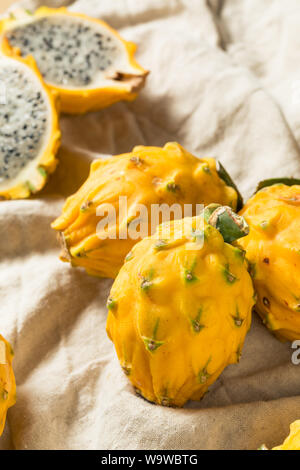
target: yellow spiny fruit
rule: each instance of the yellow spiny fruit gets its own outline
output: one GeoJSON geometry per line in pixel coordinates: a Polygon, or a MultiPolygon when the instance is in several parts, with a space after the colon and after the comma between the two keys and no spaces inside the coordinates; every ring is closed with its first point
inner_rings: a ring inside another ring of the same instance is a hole
{"type": "Polygon", "coordinates": [[[40,7],[32,14],[26,10],[16,10],[0,22],[0,32],[2,36],[1,50],[5,55],[33,55],[48,87],[60,95],[62,112],[71,113],[81,113],[98,110],[121,100],[131,101],[136,97],[138,92],[143,86],[148,73],[136,62],[134,55],[136,48],[135,44],[122,39],[117,32],[103,21],[82,14],[69,11],[64,7],[56,9],[40,7]]]}
{"type": "Polygon", "coordinates": [[[205,222],[202,216],[173,221],[159,226],[155,235],[145,238],[135,245],[128,260],[121,269],[113,284],[108,302],[107,334],[114,343],[121,366],[138,393],[149,401],[168,406],[183,406],[187,400],[200,400],[210,386],[218,377],[226,366],[239,361],[245,337],[250,327],[254,291],[243,252],[225,241],[232,241],[248,232],[243,220],[234,214],[230,208],[212,204],[205,211],[205,222]]]}
{"type": "Polygon", "coordinates": [[[0,56],[0,81],[4,89],[4,103],[0,104],[0,121],[1,125],[0,140],[0,199],[11,199],[26,198],[42,189],[46,182],[49,174],[53,173],[57,164],[56,155],[60,142],[60,133],[58,121],[59,107],[57,95],[46,87],[32,57],[27,57],[26,59],[0,56]]]}
{"type": "Polygon", "coordinates": [[[0,335],[0,437],[2,433],[4,428],[8,408],[9,408],[15,404],[16,394],[16,387],[14,375],[12,367],[12,363],[13,353],[12,349],[8,342],[0,335]]]}
{"type": "MultiPolygon", "coordinates": [[[[218,172],[214,158],[198,159],[176,143],[168,143],[163,148],[136,146],[132,152],[113,157],[106,160],[97,160],[92,163],[89,177],[80,189],[66,201],[62,214],[51,226],[60,232],[64,249],[61,259],[71,262],[73,266],[83,266],[89,274],[114,278],[124,262],[124,258],[137,241],[154,231],[159,222],[152,219],[153,212],[151,208],[155,204],[179,205],[179,210],[183,209],[185,204],[191,204],[195,216],[196,204],[207,204],[213,201],[231,206],[235,209],[240,201],[237,191],[231,186],[232,182],[222,167],[218,172]],[[106,209],[109,203],[115,211],[115,219],[107,229],[98,225],[108,214],[100,214],[99,209],[106,209]],[[140,220],[149,224],[149,228],[154,225],[154,229],[143,234],[136,234],[135,228],[140,220]],[[120,196],[126,199],[123,207],[120,196]],[[148,214],[140,211],[145,207],[148,214]],[[222,178],[226,179],[226,184],[222,178]]],[[[171,210],[171,218],[181,218],[183,213],[176,217],[171,210]]]]}
{"type": "Polygon", "coordinates": [[[285,440],[282,445],[273,448],[273,450],[300,450],[300,420],[296,421],[290,425],[290,433],[288,437],[285,440]]]}
{"type": "Polygon", "coordinates": [[[300,182],[291,186],[284,184],[275,184],[265,187],[257,192],[247,203],[240,213],[244,216],[251,229],[249,235],[238,243],[245,250],[250,263],[255,287],[258,296],[256,308],[268,328],[279,338],[292,341],[300,338],[300,182]]]}

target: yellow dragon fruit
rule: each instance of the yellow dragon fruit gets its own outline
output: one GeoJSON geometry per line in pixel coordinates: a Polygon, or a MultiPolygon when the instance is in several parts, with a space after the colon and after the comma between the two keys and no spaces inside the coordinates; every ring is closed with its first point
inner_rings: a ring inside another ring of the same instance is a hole
{"type": "Polygon", "coordinates": [[[258,191],[247,203],[241,212],[251,228],[250,235],[239,241],[239,245],[246,250],[247,257],[251,265],[251,269],[255,287],[258,296],[256,309],[269,329],[280,339],[293,341],[300,338],[300,180],[284,179],[282,184],[278,179],[265,181],[259,186],[258,191]]]}
{"type": "Polygon", "coordinates": [[[2,433],[4,428],[8,408],[9,408],[15,404],[16,391],[16,387],[14,375],[12,367],[12,363],[13,353],[12,349],[8,342],[0,335],[0,437],[2,433]]]}
{"type": "MultiPolygon", "coordinates": [[[[228,205],[235,209],[242,204],[240,196],[234,184],[222,166],[217,170],[214,158],[198,159],[176,143],[168,143],[163,148],[137,146],[132,152],[113,157],[106,160],[97,160],[92,163],[89,177],[80,189],[66,201],[62,214],[51,226],[60,232],[63,247],[62,260],[71,262],[73,266],[83,266],[89,274],[105,277],[115,277],[122,265],[125,257],[135,243],[145,235],[149,235],[154,231],[159,222],[154,223],[154,229],[142,235],[127,236],[119,235],[125,230],[132,231],[142,217],[139,211],[141,205],[147,209],[149,226],[153,225],[151,218],[151,208],[153,204],[167,204],[170,208],[174,203],[183,209],[185,204],[191,204],[194,212],[190,215],[195,215],[196,204],[206,204],[213,202],[228,205]],[[98,223],[102,220],[99,214],[99,207],[105,208],[107,204],[114,206],[116,212],[115,223],[110,226],[110,236],[108,237],[104,229],[99,229],[98,223]],[[120,196],[126,199],[127,210],[120,209],[120,196]]],[[[177,217],[171,211],[170,218],[181,218],[182,214],[177,217]]]]}
{"type": "Polygon", "coordinates": [[[60,142],[60,133],[58,120],[59,108],[57,96],[46,87],[32,57],[22,58],[5,57],[0,55],[0,82],[3,87],[4,95],[4,102],[0,104],[0,199],[12,199],[25,198],[42,189],[46,182],[49,174],[53,173],[57,164],[56,155],[60,142]]]}
{"type": "Polygon", "coordinates": [[[113,284],[107,304],[108,309],[107,334],[114,343],[121,366],[135,388],[136,392],[149,401],[166,406],[183,406],[187,400],[200,400],[210,386],[218,377],[226,366],[239,361],[245,337],[250,327],[254,292],[243,251],[229,243],[248,233],[248,228],[243,218],[236,215],[230,208],[212,204],[204,210],[205,221],[201,215],[161,224],[153,236],[145,238],[134,246],[130,256],[121,269],[113,284]]]}
{"type": "Polygon", "coordinates": [[[148,73],[134,59],[136,45],[122,39],[117,32],[104,22],[79,13],[72,12],[63,7],[56,9],[40,7],[33,13],[20,9],[10,13],[9,17],[3,19],[0,23],[0,33],[2,38],[1,49],[5,55],[32,55],[35,59],[43,77],[49,88],[59,94],[61,101],[61,108],[63,112],[72,113],[82,113],[103,108],[121,100],[133,100],[144,84],[148,73]]]}

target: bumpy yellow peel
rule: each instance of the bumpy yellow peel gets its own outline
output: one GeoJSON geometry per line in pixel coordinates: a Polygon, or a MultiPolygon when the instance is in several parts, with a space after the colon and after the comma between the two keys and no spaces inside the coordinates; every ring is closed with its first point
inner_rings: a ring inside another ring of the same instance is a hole
{"type": "Polygon", "coordinates": [[[281,339],[293,340],[300,339],[300,186],[287,186],[279,183],[261,190],[249,200],[241,212],[250,226],[250,234],[237,242],[246,252],[250,265],[256,291],[258,296],[256,308],[268,328],[281,339]]]}
{"type": "MultiPolygon", "coordinates": [[[[73,266],[83,266],[89,274],[105,277],[115,277],[123,263],[125,257],[138,240],[130,237],[121,240],[118,234],[120,228],[129,226],[132,221],[140,215],[137,210],[140,203],[147,208],[149,217],[149,229],[151,225],[151,205],[166,203],[169,207],[178,203],[182,209],[185,204],[192,204],[195,215],[196,204],[207,204],[213,201],[221,204],[228,205],[235,209],[237,204],[237,192],[231,187],[227,186],[223,180],[219,177],[216,168],[216,162],[213,158],[199,159],[188,152],[177,143],[168,143],[163,148],[138,146],[134,148],[132,152],[113,157],[106,160],[97,160],[92,163],[89,178],[76,193],[67,199],[61,215],[51,226],[60,232],[63,248],[62,259],[71,262],[73,266]],[[97,229],[97,224],[101,221],[101,217],[96,213],[98,207],[107,203],[112,204],[116,210],[117,239],[100,239],[104,234],[97,229]],[[127,211],[119,211],[119,196],[127,198],[127,211]]],[[[175,215],[171,212],[171,218],[175,215]]]]}
{"type": "Polygon", "coordinates": [[[205,223],[202,230],[199,226],[199,216],[176,221],[160,226],[154,236],[145,238],[136,245],[115,280],[108,301],[107,334],[114,343],[121,366],[138,393],[151,402],[169,406],[183,406],[188,399],[199,401],[226,366],[239,361],[245,337],[250,326],[254,292],[252,283],[242,251],[225,242],[217,229],[205,223]],[[203,235],[204,245],[198,243],[203,235]]]}

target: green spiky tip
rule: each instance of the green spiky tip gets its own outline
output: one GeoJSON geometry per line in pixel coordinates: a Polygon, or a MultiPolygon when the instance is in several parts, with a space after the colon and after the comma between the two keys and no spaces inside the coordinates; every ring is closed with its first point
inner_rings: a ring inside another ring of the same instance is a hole
{"type": "Polygon", "coordinates": [[[237,186],[232,179],[220,161],[217,161],[218,165],[217,170],[219,176],[226,184],[234,189],[237,193],[237,211],[241,210],[243,206],[243,198],[240,192],[239,191],[237,186]]]}
{"type": "Polygon", "coordinates": [[[211,358],[212,357],[210,357],[203,368],[198,374],[198,379],[199,383],[204,384],[206,383],[209,378],[210,378],[211,374],[208,373],[207,369],[209,362],[210,364],[211,358]]]}
{"type": "Polygon", "coordinates": [[[154,248],[156,251],[160,251],[166,248],[167,248],[168,244],[166,240],[162,239],[158,240],[157,240],[154,245],[154,248]]]}
{"type": "Polygon", "coordinates": [[[144,160],[142,159],[138,156],[132,156],[130,159],[131,162],[137,166],[142,166],[140,165],[144,164],[144,160]]]}
{"type": "Polygon", "coordinates": [[[166,188],[168,191],[173,192],[174,192],[174,193],[180,189],[178,185],[174,182],[169,182],[168,184],[167,182],[166,188]]]}
{"type": "Polygon", "coordinates": [[[210,174],[211,174],[211,172],[210,168],[208,164],[204,164],[202,167],[202,169],[205,173],[210,174]]]}
{"type": "Polygon", "coordinates": [[[169,407],[172,406],[171,400],[167,397],[161,397],[160,400],[160,404],[163,406],[169,407]]]}
{"type": "Polygon", "coordinates": [[[186,269],[185,271],[184,278],[186,283],[192,283],[198,280],[198,279],[195,275],[192,270],[186,269]]]}
{"type": "Polygon", "coordinates": [[[264,230],[268,229],[269,226],[269,222],[266,220],[265,220],[260,223],[259,224],[260,227],[264,230]]]}
{"type": "Polygon", "coordinates": [[[206,368],[203,369],[203,370],[199,372],[198,376],[198,380],[200,384],[205,384],[209,378],[210,376],[210,374],[208,373],[206,368]]]}
{"type": "Polygon", "coordinates": [[[140,286],[143,291],[147,292],[152,285],[152,281],[148,279],[144,278],[141,283],[140,286]]]}
{"type": "Polygon", "coordinates": [[[262,189],[271,186],[278,184],[283,184],[288,186],[299,185],[300,185],[300,179],[293,178],[287,177],[283,177],[281,178],[274,178],[261,181],[258,185],[255,191],[255,193],[256,193],[262,189]]]}
{"type": "Polygon", "coordinates": [[[237,361],[237,363],[239,363],[242,355],[241,348],[241,346],[238,346],[236,353],[237,361]]]}
{"type": "Polygon", "coordinates": [[[46,169],[44,167],[40,166],[38,168],[39,173],[41,174],[43,178],[47,178],[48,174],[46,169]]]}
{"type": "Polygon", "coordinates": [[[128,261],[132,259],[133,258],[133,254],[131,250],[126,256],[125,259],[125,261],[128,261]]]}
{"type": "Polygon", "coordinates": [[[200,323],[198,320],[193,319],[192,321],[191,319],[192,327],[195,333],[199,333],[203,330],[205,326],[201,324],[200,323]]]}
{"type": "Polygon", "coordinates": [[[86,212],[91,206],[92,205],[92,201],[89,201],[89,200],[85,202],[81,205],[80,210],[80,212],[86,212]]]}
{"type": "Polygon", "coordinates": [[[202,242],[205,238],[205,234],[204,230],[198,230],[192,229],[191,231],[191,235],[193,239],[193,241],[202,242]]]}
{"type": "Polygon", "coordinates": [[[256,263],[252,263],[248,261],[248,271],[250,275],[252,278],[253,280],[256,276],[256,263]]]}
{"type": "Polygon", "coordinates": [[[234,315],[232,315],[233,320],[236,327],[237,326],[239,328],[243,325],[244,319],[241,318],[239,312],[238,307],[236,310],[236,314],[234,315]]]}
{"type": "Polygon", "coordinates": [[[220,232],[224,239],[225,243],[230,243],[249,234],[249,227],[247,223],[243,217],[238,215],[228,206],[223,206],[216,204],[209,204],[204,210],[204,217],[207,223],[213,226],[220,232]]]}
{"type": "Polygon", "coordinates": [[[123,365],[121,366],[123,371],[125,374],[125,375],[129,376],[131,373],[132,366],[130,365],[123,365]]]}
{"type": "Polygon", "coordinates": [[[107,301],[107,308],[110,310],[112,310],[116,308],[117,304],[117,303],[113,298],[109,297],[107,301]]]}
{"type": "Polygon", "coordinates": [[[205,326],[206,325],[201,324],[200,319],[201,321],[202,311],[202,306],[198,311],[197,315],[195,318],[191,319],[191,322],[193,330],[196,333],[200,333],[205,326]]]}
{"type": "Polygon", "coordinates": [[[146,348],[149,352],[153,352],[157,350],[158,348],[164,344],[164,342],[162,341],[158,341],[152,338],[148,338],[144,336],[142,338],[146,347],[146,348]]]}
{"type": "Polygon", "coordinates": [[[35,187],[30,181],[26,181],[26,186],[30,192],[31,193],[33,194],[37,192],[36,188],[35,187]]]}
{"type": "Polygon", "coordinates": [[[232,284],[236,282],[237,281],[237,277],[232,273],[230,271],[229,266],[230,265],[226,264],[223,271],[224,276],[226,281],[230,284],[232,284]]]}
{"type": "Polygon", "coordinates": [[[154,272],[153,268],[151,268],[146,275],[141,275],[139,272],[140,283],[140,287],[142,290],[143,291],[147,293],[150,288],[152,287],[153,283],[152,281],[154,276],[154,272]]]}
{"type": "Polygon", "coordinates": [[[235,247],[234,250],[234,252],[237,258],[243,261],[245,260],[246,255],[246,251],[240,248],[235,247]]]}
{"type": "Polygon", "coordinates": [[[296,296],[294,296],[295,299],[297,303],[295,307],[294,306],[294,310],[297,312],[300,312],[300,298],[296,296]]]}

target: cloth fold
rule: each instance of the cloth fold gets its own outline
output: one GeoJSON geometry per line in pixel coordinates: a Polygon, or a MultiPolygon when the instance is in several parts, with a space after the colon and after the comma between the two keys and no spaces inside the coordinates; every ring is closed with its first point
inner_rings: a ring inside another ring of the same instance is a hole
{"type": "Polygon", "coordinates": [[[40,3],[56,6],[69,3],[71,9],[104,19],[120,31],[125,38],[138,44],[137,60],[151,72],[145,88],[134,103],[119,103],[105,110],[83,116],[62,116],[63,143],[59,155],[60,164],[44,190],[30,200],[0,202],[0,330],[11,342],[15,351],[14,364],[17,382],[17,403],[8,413],[8,424],[0,443],[2,449],[255,449],[263,442],[270,447],[280,443],[288,433],[290,422],[300,417],[300,367],[291,363],[292,351],[290,343],[282,344],[271,336],[255,314],[240,364],[228,367],[201,403],[191,402],[183,409],[170,409],[153,405],[136,396],[118,364],[113,346],[105,335],[106,303],[111,281],[92,278],[79,269],[73,269],[58,259],[59,247],[50,223],[59,214],[65,197],[74,192],[86,178],[91,160],[131,150],[134,145],[162,145],[175,139],[194,154],[219,158],[247,198],[263,178],[287,175],[300,176],[300,78],[298,68],[300,53],[297,25],[300,21],[300,4],[293,0],[168,0],[126,0],[82,0],[62,2],[52,0],[47,2],[27,1],[18,3],[32,9],[40,3]]]}

